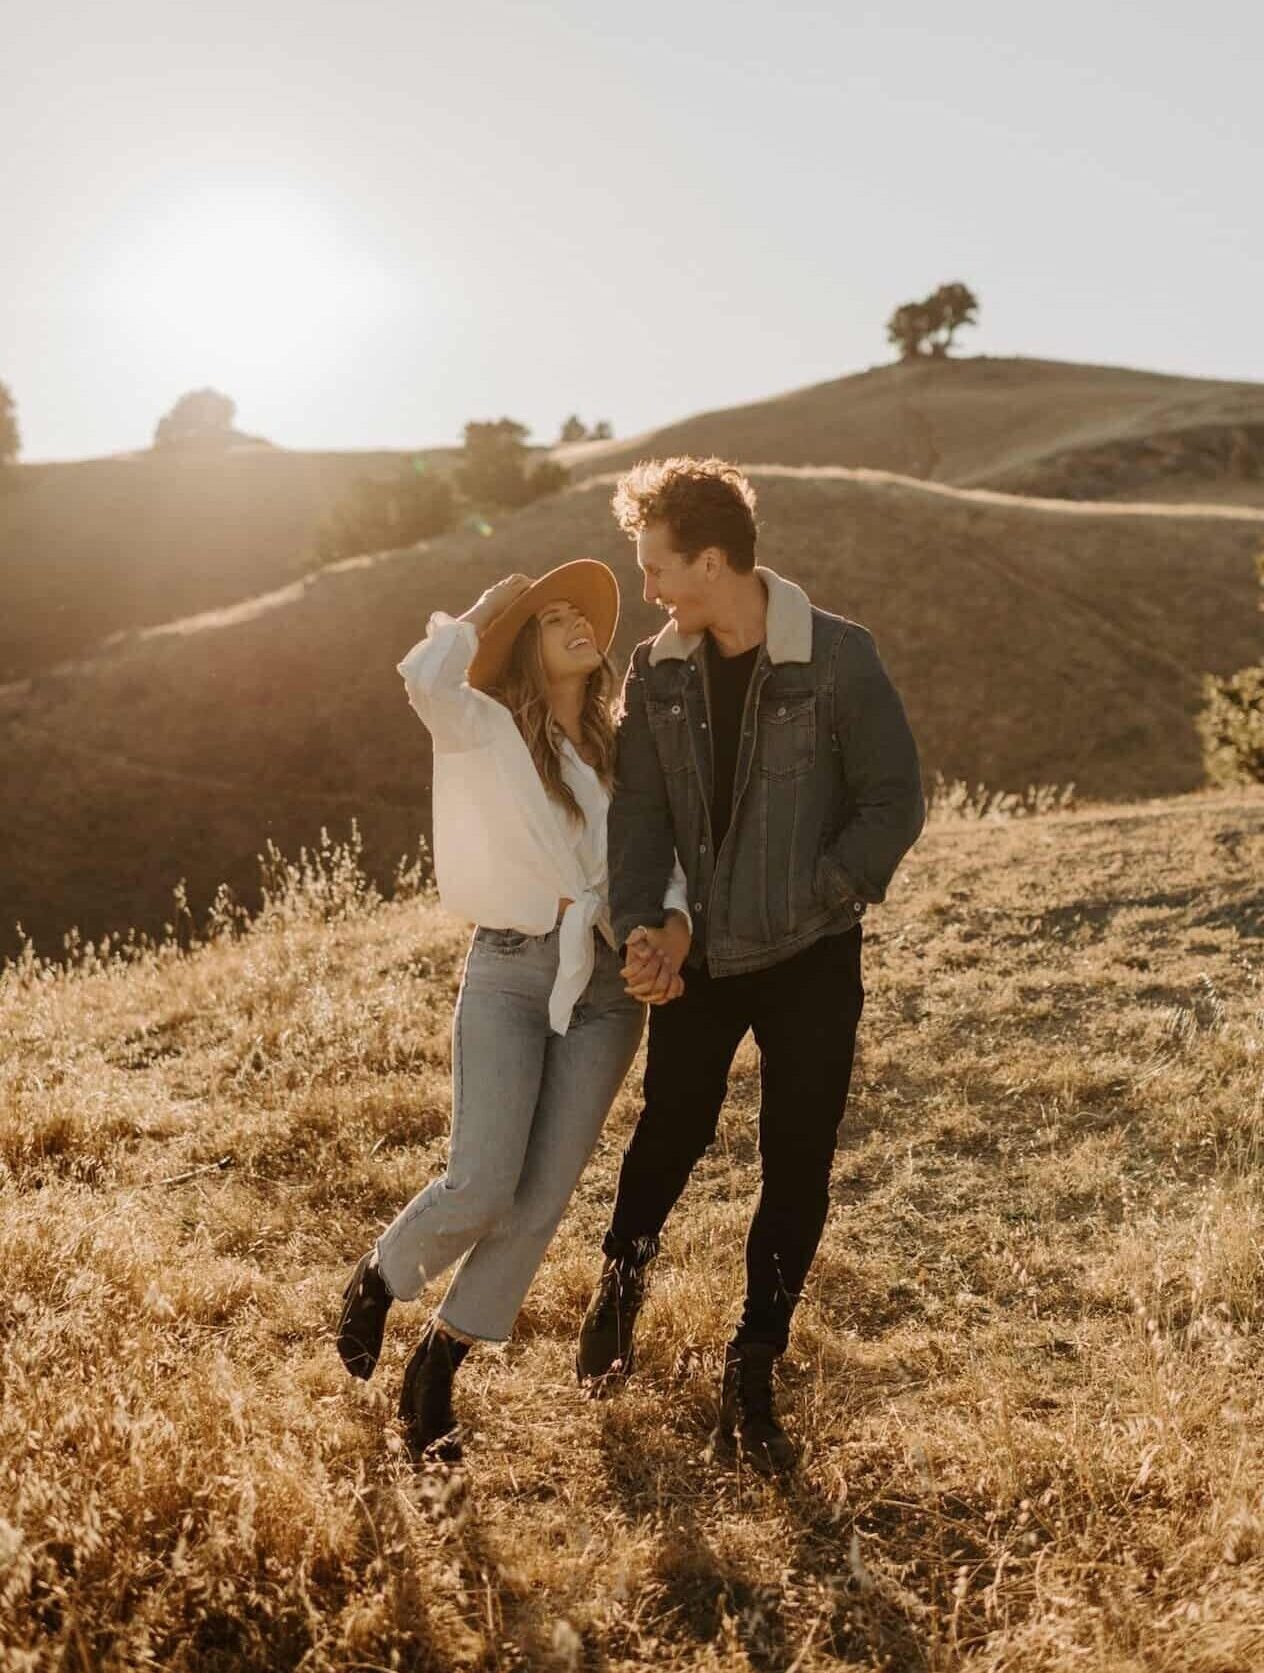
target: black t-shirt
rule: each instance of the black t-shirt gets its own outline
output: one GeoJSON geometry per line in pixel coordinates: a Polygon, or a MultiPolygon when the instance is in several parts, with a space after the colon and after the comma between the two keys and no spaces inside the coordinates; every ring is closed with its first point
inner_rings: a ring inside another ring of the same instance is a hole
{"type": "Polygon", "coordinates": [[[731,820],[735,773],[745,701],[760,646],[730,657],[722,654],[710,633],[705,636],[711,716],[714,773],[711,817],[714,842],[717,854],[731,820]]]}

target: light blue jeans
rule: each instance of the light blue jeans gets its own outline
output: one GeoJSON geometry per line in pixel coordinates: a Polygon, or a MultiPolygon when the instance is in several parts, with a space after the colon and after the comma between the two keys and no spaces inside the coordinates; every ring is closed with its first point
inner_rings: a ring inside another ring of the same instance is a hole
{"type": "Polygon", "coordinates": [[[499,1342],[508,1338],[524,1297],[589,1158],[639,1044],[646,1008],[625,994],[618,955],[597,937],[595,970],[563,1037],[549,1027],[548,1002],[558,965],[558,931],[537,937],[479,927],[471,941],[455,1012],[453,1031],[453,1114],[447,1170],[411,1200],[376,1243],[380,1270],[393,1297],[408,1301],[459,1258],[437,1316],[458,1337],[499,1342]]]}

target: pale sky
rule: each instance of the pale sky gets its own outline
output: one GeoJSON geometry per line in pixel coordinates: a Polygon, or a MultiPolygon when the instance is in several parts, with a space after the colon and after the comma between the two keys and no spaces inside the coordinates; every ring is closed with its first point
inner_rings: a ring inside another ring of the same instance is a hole
{"type": "Polygon", "coordinates": [[[618,434],[863,369],[891,358],[882,327],[893,306],[960,278],[981,296],[981,329],[961,335],[963,349],[1264,381],[1264,94],[1264,7],[1215,0],[1029,7],[996,1],[835,5],[487,0],[225,0],[201,9],[156,0],[46,1],[6,16],[0,132],[0,376],[16,397],[27,459],[96,455],[147,446],[156,420],[184,390],[211,384],[236,399],[240,427],[292,448],[411,446],[457,441],[465,419],[516,416],[549,442],[567,413],[612,420],[618,434]]]}

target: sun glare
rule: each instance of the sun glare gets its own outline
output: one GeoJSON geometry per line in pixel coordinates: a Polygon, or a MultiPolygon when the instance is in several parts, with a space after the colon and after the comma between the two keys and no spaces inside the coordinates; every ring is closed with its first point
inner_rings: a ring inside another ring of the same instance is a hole
{"type": "Polygon", "coordinates": [[[131,231],[121,244],[104,285],[111,310],[129,321],[131,333],[152,365],[164,368],[178,359],[198,361],[213,377],[228,378],[245,369],[289,374],[300,360],[319,352],[333,334],[355,330],[382,313],[394,299],[390,275],[355,240],[353,231],[301,199],[252,197],[238,193],[203,197],[176,205],[131,231]]]}

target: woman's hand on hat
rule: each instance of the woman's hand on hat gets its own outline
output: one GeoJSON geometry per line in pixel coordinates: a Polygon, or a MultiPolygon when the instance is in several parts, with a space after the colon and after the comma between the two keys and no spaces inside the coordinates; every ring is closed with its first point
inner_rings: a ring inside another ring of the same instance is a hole
{"type": "Polygon", "coordinates": [[[531,578],[521,574],[511,574],[487,589],[461,619],[473,624],[480,636],[487,627],[534,584],[531,578]]]}

